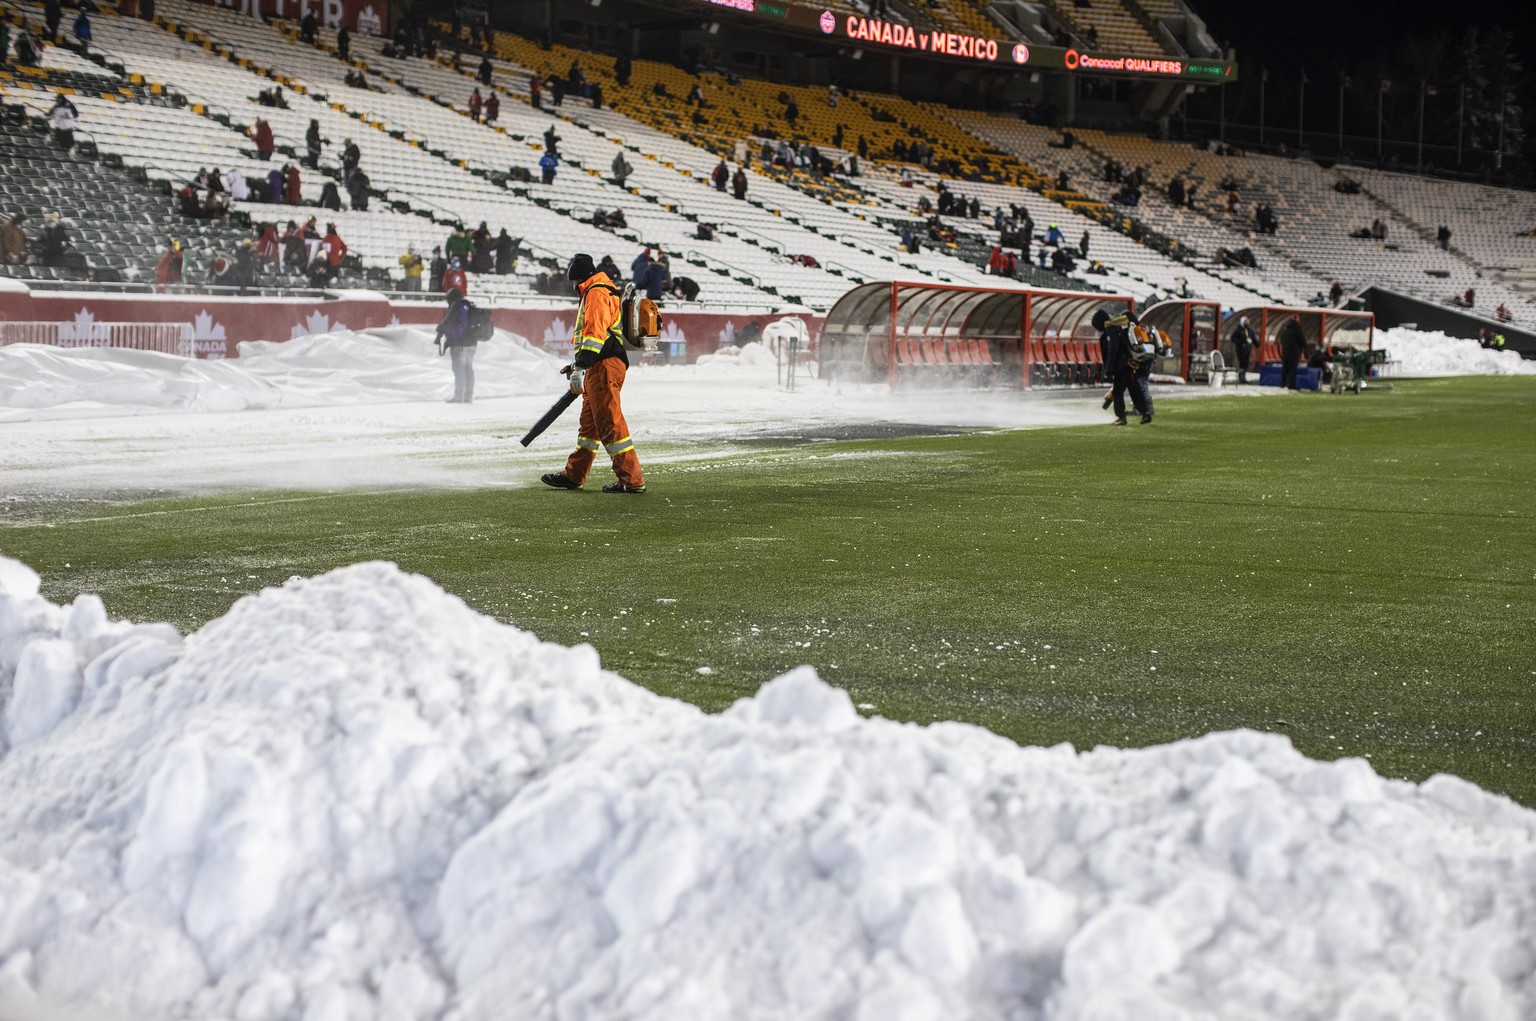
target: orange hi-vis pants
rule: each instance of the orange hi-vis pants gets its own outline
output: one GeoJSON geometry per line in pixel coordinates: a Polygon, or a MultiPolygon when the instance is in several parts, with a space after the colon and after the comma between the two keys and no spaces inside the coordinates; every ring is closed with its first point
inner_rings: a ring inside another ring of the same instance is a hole
{"type": "Polygon", "coordinates": [[[620,403],[620,392],[627,374],[627,367],[621,358],[604,358],[591,365],[585,372],[577,446],[569,457],[564,470],[565,476],[580,485],[585,481],[600,447],[612,458],[614,474],[626,485],[636,487],[644,484],[639,460],[620,403]]]}

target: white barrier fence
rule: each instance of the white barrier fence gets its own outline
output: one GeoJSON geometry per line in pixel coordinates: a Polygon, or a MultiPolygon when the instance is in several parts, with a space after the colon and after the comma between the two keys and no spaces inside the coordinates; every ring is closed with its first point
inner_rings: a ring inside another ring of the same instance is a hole
{"type": "Polygon", "coordinates": [[[90,347],[109,347],[153,351],[190,357],[194,354],[193,329],[190,323],[95,322],[81,325],[70,322],[0,322],[0,345],[20,343],[42,344],[69,348],[90,347]]]}

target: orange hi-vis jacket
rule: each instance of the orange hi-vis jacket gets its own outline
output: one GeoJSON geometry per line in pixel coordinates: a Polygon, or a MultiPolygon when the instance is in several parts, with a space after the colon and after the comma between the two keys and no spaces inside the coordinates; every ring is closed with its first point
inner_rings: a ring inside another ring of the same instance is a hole
{"type": "Polygon", "coordinates": [[[606,273],[599,272],[578,286],[581,299],[573,334],[573,364],[579,368],[585,368],[604,358],[618,357],[628,366],[622,329],[622,309],[619,296],[613,291],[614,285],[606,273]]]}

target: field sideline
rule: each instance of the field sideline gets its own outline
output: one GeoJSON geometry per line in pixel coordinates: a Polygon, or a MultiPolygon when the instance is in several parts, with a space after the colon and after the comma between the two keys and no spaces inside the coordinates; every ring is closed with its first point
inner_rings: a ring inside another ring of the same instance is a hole
{"type": "Polygon", "coordinates": [[[1536,378],[1471,378],[1401,381],[1393,394],[1163,402],[1155,426],[1046,429],[861,442],[764,445],[733,455],[650,466],[651,492],[636,499],[529,489],[463,492],[244,493],[98,508],[60,507],[55,521],[0,526],[0,551],[32,565],[55,602],[98,591],[114,617],[170,621],[190,631],[254,589],[361,560],[388,559],[429,577],[481,610],[560,644],[593,643],[608,667],[655,690],[717,710],[782,670],[809,662],[871,712],[901,720],[968,720],[1023,742],[1140,745],[1241,726],[1283,732],[1313,756],[1367,755],[1382,774],[1416,779],[1449,771],[1536,806],[1536,444],[1528,427],[1536,410],[1536,378]]]}

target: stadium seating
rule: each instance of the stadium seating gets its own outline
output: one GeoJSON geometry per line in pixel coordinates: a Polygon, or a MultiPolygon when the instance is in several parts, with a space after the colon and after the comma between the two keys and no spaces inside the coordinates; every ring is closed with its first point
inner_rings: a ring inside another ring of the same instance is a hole
{"type": "MultiPolygon", "coordinates": [[[[523,241],[516,273],[474,278],[476,292],[509,299],[530,294],[577,249],[611,255],[624,268],[643,247],[670,253],[673,274],[694,276],[705,302],[824,310],[857,281],[900,278],[989,286],[1004,283],[980,266],[997,239],[990,211],[1024,204],[1041,232],[1054,222],[1074,248],[1083,236],[1108,275],[1073,271],[1074,284],[1135,296],[1180,293],[1233,305],[1303,302],[1338,279],[1348,291],[1375,282],[1439,300],[1474,286],[1481,307],[1505,302],[1521,323],[1536,318],[1524,286],[1536,261],[1536,239],[1513,237],[1509,223],[1529,223],[1533,205],[1522,193],[1262,156],[1237,159],[1181,144],[1074,128],[1075,146],[1060,147],[1060,133],[1013,120],[880,95],[744,80],[637,59],[627,86],[617,84],[612,58],[498,33],[490,86],[475,81],[478,56],[408,59],[386,56],[382,40],[354,36],[350,62],[339,61],[332,32],[303,45],[293,24],[184,0],[162,0],[155,24],[102,14],[90,57],[49,46],[43,68],[0,72],[0,95],[40,117],[56,88],[69,88],[82,112],[82,136],[128,172],[93,165],[89,171],[179,185],[205,167],[238,168],[248,179],[303,157],[311,119],[325,139],[318,169],[302,168],[304,207],[240,202],[227,225],[196,224],[199,251],[227,247],[251,224],[317,217],[336,222],[369,280],[399,279],[398,259],[408,242],[425,255],[457,224],[505,227],[523,241]],[[912,254],[897,250],[898,231],[928,218],[917,203],[941,181],[982,206],[980,218],[941,217],[956,239],[912,254]],[[357,145],[372,186],[369,210],[314,210],[323,188],[339,176],[339,150],[347,138],[357,145]],[[557,109],[532,107],[529,82],[565,73],[576,61],[605,94],[601,108],[574,94],[557,109]],[[837,164],[865,150],[858,177],[765,165],[758,151],[788,137],[837,164]],[[1145,167],[1149,183],[1137,208],[1117,207],[1105,163],[1145,167]],[[750,177],[744,202],[711,187],[710,174],[722,159],[750,177]],[[539,183],[537,165],[549,128],[558,133],[562,163],[552,184],[539,183]],[[258,115],[271,124],[278,149],[272,161],[260,161],[248,136],[258,115]],[[496,124],[475,123],[467,99],[476,87],[501,101],[496,124]],[[1282,225],[1275,235],[1255,234],[1248,215],[1258,201],[1272,205],[1282,225]],[[1199,189],[1195,208],[1171,206],[1164,187],[1175,174],[1199,189]],[[1386,244],[1347,236],[1375,217],[1391,226],[1386,244]],[[1240,215],[1228,216],[1219,182],[1230,175],[1241,187],[1240,215]],[[893,158],[897,146],[930,145],[931,166],[893,158]],[[1232,268],[1218,256],[1244,247],[1256,253],[1258,269],[1232,268]],[[622,188],[612,180],[609,165],[621,151],[634,169],[622,188]],[[595,227],[593,213],[622,209],[627,227],[595,227]],[[1455,233],[1451,252],[1436,247],[1432,231],[1444,221],[1455,233]],[[1346,176],[1364,184],[1358,195],[1333,189],[1346,176]],[[793,128],[783,119],[787,99],[800,109],[793,128]],[[284,104],[260,105],[258,94],[276,90],[284,104]],[[705,103],[688,102],[697,85],[705,103]]],[[[1098,28],[1102,48],[1147,50],[1146,18],[1188,16],[1174,0],[1138,5],[1096,0],[1089,6],[1062,5],[1063,16],[1098,28]]],[[[132,183],[156,207],[139,248],[137,275],[168,232],[194,227],[176,223],[168,199],[132,183]]],[[[989,18],[978,2],[947,0],[916,13],[976,33],[989,18]]],[[[1033,283],[1060,288],[1066,279],[1030,268],[1033,283]]],[[[40,6],[24,2],[19,17],[39,20],[40,6]]],[[[1066,347],[1049,363],[1077,365],[1066,347]]]]}

